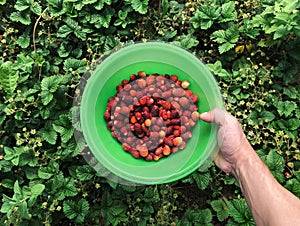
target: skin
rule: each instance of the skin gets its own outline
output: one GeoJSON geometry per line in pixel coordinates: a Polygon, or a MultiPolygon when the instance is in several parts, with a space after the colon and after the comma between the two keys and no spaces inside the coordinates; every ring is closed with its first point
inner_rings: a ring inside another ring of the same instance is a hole
{"type": "Polygon", "coordinates": [[[216,123],[219,126],[218,139],[219,146],[221,150],[214,161],[219,168],[225,172],[233,175],[239,183],[248,205],[252,213],[255,222],[257,226],[300,226],[300,200],[294,195],[278,183],[269,170],[256,153],[248,141],[237,119],[225,111],[220,109],[214,109],[212,110],[201,114],[200,117],[203,121],[216,123]]]}

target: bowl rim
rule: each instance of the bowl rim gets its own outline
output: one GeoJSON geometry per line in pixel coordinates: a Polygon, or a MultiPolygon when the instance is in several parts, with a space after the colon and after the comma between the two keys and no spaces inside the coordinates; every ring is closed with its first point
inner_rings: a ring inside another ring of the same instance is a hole
{"type": "MultiPolygon", "coordinates": [[[[206,149],[210,149],[209,156],[206,156],[206,159],[200,159],[199,162],[192,165],[187,169],[185,168],[184,172],[178,172],[174,175],[162,177],[159,180],[153,181],[153,179],[147,179],[147,177],[135,176],[131,174],[126,176],[126,172],[120,172],[112,167],[109,163],[101,161],[97,156],[96,148],[90,138],[87,134],[88,129],[85,123],[84,117],[86,116],[83,105],[84,107],[87,102],[86,99],[89,95],[88,90],[91,85],[96,78],[97,73],[100,67],[98,65],[88,80],[83,92],[82,97],[82,103],[84,103],[80,105],[80,117],[80,122],[85,142],[87,143],[91,153],[95,155],[98,162],[111,172],[124,180],[140,184],[160,184],[163,177],[163,183],[168,183],[179,179],[184,177],[188,175],[194,171],[201,166],[206,165],[205,162],[212,162],[209,159],[210,156],[215,156],[218,151],[217,145],[217,141],[211,143],[211,147],[207,147],[206,149]],[[201,164],[198,163],[201,162],[201,164]]],[[[169,43],[155,41],[151,41],[153,42],[137,43],[131,44],[116,48],[108,54],[104,56],[101,60],[101,64],[114,57],[118,56],[120,54],[120,50],[123,53],[130,48],[135,48],[149,45],[153,45],[165,48],[171,48],[189,56],[196,62],[201,65],[202,69],[206,69],[205,73],[213,84],[214,86],[218,86],[218,85],[214,77],[205,64],[195,55],[189,51],[184,49],[180,47],[169,43]]],[[[219,87],[216,94],[218,98],[219,103],[217,103],[218,107],[224,108],[221,93],[219,87]]],[[[216,133],[216,128],[214,125],[213,127],[216,133]]]]}

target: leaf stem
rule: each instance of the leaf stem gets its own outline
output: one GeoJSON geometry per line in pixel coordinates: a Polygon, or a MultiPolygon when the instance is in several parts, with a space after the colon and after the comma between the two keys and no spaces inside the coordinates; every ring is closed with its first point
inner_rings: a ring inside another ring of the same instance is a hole
{"type": "MultiPolygon", "coordinates": [[[[36,65],[38,65],[37,59],[37,55],[36,40],[36,30],[39,22],[42,17],[42,16],[49,8],[50,7],[46,7],[39,17],[37,19],[34,25],[33,30],[32,40],[33,40],[34,56],[36,65]]],[[[39,74],[39,79],[40,77],[40,72],[39,74]]]]}

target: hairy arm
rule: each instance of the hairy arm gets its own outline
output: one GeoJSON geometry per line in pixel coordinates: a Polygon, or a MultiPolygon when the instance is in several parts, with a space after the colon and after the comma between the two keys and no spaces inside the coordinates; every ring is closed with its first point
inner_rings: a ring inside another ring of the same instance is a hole
{"type": "Polygon", "coordinates": [[[257,225],[283,226],[285,225],[289,226],[300,225],[300,200],[277,182],[269,170],[252,148],[248,142],[241,147],[241,150],[247,154],[237,160],[232,169],[232,173],[238,181],[257,225]]]}
{"type": "Polygon", "coordinates": [[[215,160],[216,165],[224,171],[233,175],[239,183],[248,205],[255,221],[258,226],[300,226],[300,200],[294,195],[278,183],[269,170],[256,153],[250,144],[247,140],[237,119],[232,116],[224,110],[214,109],[211,111],[200,115],[201,119],[208,122],[214,122],[219,125],[218,142],[221,150],[215,160]]]}

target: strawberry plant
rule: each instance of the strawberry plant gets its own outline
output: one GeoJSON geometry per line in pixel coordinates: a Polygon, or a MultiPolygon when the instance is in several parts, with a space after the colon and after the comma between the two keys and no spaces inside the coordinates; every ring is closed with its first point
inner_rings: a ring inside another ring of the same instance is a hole
{"type": "Polygon", "coordinates": [[[81,129],[74,120],[78,107],[73,105],[79,83],[84,74],[106,53],[118,46],[138,41],[156,40],[169,42],[182,47],[198,55],[207,65],[217,79],[228,111],[238,118],[248,139],[277,180],[285,187],[300,198],[300,154],[299,150],[300,112],[299,68],[300,26],[299,1],[259,0],[234,1],[230,0],[151,1],[145,0],[80,0],[18,0],[12,1],[0,0],[0,107],[0,225],[7,225],[243,225],[254,225],[253,219],[235,179],[211,164],[204,169],[195,172],[183,179],[169,184],[145,186],[127,186],[106,179],[103,173],[97,173],[91,165],[100,168],[91,157],[90,165],[85,161],[86,155],[75,138],[74,129],[81,129]]]}

